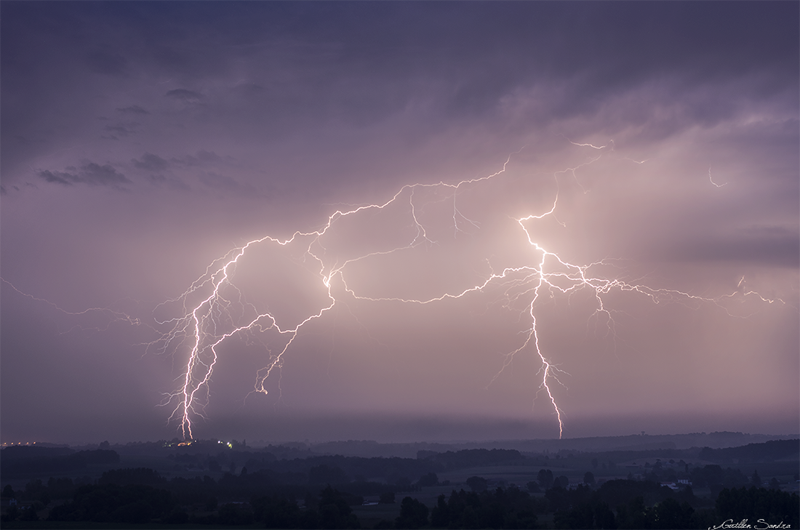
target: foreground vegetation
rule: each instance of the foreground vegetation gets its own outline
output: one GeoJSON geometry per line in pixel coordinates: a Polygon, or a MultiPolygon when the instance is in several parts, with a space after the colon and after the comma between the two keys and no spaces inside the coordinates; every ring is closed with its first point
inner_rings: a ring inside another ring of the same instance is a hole
{"type": "Polygon", "coordinates": [[[798,477],[775,474],[797,469],[798,440],[790,440],[721,450],[701,449],[672,456],[697,457],[690,463],[685,459],[649,459],[657,453],[537,455],[524,455],[514,450],[482,449],[420,453],[417,458],[367,458],[309,454],[286,448],[253,449],[200,442],[188,446],[164,443],[150,451],[120,449],[124,456],[109,448],[81,451],[21,447],[2,450],[3,481],[13,478],[2,487],[3,528],[98,528],[105,527],[168,528],[551,528],[708,528],[747,520],[752,527],[800,528],[800,499],[794,490],[798,477]],[[748,476],[741,469],[708,463],[716,458],[721,462],[745,461],[773,472],[770,480],[763,480],[756,469],[748,476]],[[154,467],[120,467],[146,460],[154,467]]]}

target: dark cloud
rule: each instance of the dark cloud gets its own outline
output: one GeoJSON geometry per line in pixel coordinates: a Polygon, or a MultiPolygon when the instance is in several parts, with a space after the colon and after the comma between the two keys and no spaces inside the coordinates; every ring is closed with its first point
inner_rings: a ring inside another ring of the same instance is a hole
{"type": "Polygon", "coordinates": [[[169,162],[166,160],[156,155],[150,153],[146,153],[139,159],[132,159],[132,162],[135,167],[145,170],[155,172],[162,171],[169,167],[169,162]]]}
{"type": "Polygon", "coordinates": [[[88,163],[82,167],[82,177],[86,182],[90,184],[107,185],[111,184],[113,185],[132,182],[122,174],[118,172],[111,166],[107,164],[102,166],[95,163],[88,163]]]}
{"type": "Polygon", "coordinates": [[[212,151],[200,150],[194,155],[189,155],[178,158],[173,158],[172,161],[176,163],[188,166],[201,166],[228,161],[228,162],[232,161],[232,157],[223,157],[212,151]]]}
{"type": "Polygon", "coordinates": [[[151,114],[147,110],[138,105],[131,105],[131,106],[119,108],[116,109],[118,112],[144,115],[151,114]]]}
{"type": "Polygon", "coordinates": [[[197,92],[186,89],[174,89],[167,92],[166,96],[180,100],[190,102],[195,102],[201,100],[203,97],[203,95],[197,92]]]}
{"type": "Polygon", "coordinates": [[[38,176],[48,182],[66,185],[83,184],[118,187],[132,182],[125,175],[119,172],[109,164],[102,165],[92,162],[88,162],[78,169],[70,168],[73,171],[57,171],[43,170],[37,172],[38,176]]]}
{"type": "Polygon", "coordinates": [[[253,191],[252,187],[247,185],[243,185],[234,178],[213,172],[204,172],[197,177],[199,181],[208,187],[219,191],[238,192],[244,192],[253,191]]]}
{"type": "MultiPolygon", "coordinates": [[[[211,128],[226,120],[233,135],[245,140],[281,138],[327,121],[345,122],[354,127],[367,127],[424,108],[425,120],[408,121],[409,135],[424,141],[459,122],[462,127],[478,120],[520,132],[565,120],[603,116],[604,124],[591,126],[610,135],[633,122],[652,138],[668,136],[699,122],[709,127],[747,110],[751,102],[776,98],[795,106],[798,80],[797,7],[796,3],[719,3],[576,4],[512,3],[404,3],[305,5],[259,3],[229,7],[224,4],[94,5],[49,5],[47,12],[17,4],[7,8],[3,23],[4,125],[15,122],[14,130],[28,134],[54,121],[73,124],[76,120],[60,104],[65,89],[72,94],[73,104],[84,99],[80,72],[71,56],[94,56],[95,71],[141,73],[144,79],[168,79],[172,85],[151,87],[158,95],[189,103],[213,100],[216,109],[207,122],[211,128]],[[31,93],[30,86],[45,87],[46,70],[59,69],[61,92],[31,93]],[[128,62],[116,50],[137,50],[136,60],[128,62]],[[218,86],[206,94],[185,87],[218,86]],[[98,52],[95,42],[103,42],[109,51],[98,52]],[[628,102],[624,105],[609,105],[614,98],[628,102]],[[82,35],[93,34],[91,47],[82,35]],[[179,28],[167,21],[182,20],[179,28]]],[[[149,99],[137,99],[137,105],[117,109],[122,113],[157,112],[149,99]]],[[[24,165],[29,152],[5,152],[4,164],[24,165]]]]}
{"type": "Polygon", "coordinates": [[[104,127],[104,131],[110,134],[106,135],[113,139],[118,139],[118,137],[125,137],[129,135],[137,132],[134,127],[139,124],[131,123],[133,124],[128,124],[108,125],[104,127]]]}
{"type": "Polygon", "coordinates": [[[75,182],[79,182],[80,177],[77,175],[64,172],[55,172],[48,170],[38,171],[38,175],[46,181],[52,183],[57,183],[65,185],[71,185],[75,182]]]}

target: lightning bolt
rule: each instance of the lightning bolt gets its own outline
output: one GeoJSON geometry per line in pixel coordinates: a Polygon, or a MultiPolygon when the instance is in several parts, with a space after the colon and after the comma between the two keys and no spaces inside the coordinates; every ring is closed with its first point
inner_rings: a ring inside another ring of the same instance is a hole
{"type": "Polygon", "coordinates": [[[711,169],[709,166],[708,174],[709,180],[711,184],[718,188],[722,188],[729,183],[727,182],[720,184],[715,183],[713,179],[712,178],[711,169]]]}
{"type": "MultiPolygon", "coordinates": [[[[160,352],[189,350],[182,374],[176,381],[178,389],[165,395],[162,405],[172,409],[168,420],[178,422],[184,438],[193,439],[194,419],[203,416],[209,400],[212,376],[220,357],[219,346],[229,338],[251,331],[272,332],[280,339],[274,352],[267,345],[270,361],[257,372],[252,392],[267,394],[266,382],[275,371],[281,369],[285,356],[302,330],[335,308],[344,296],[371,303],[432,304],[448,299],[458,299],[499,287],[507,308],[524,301],[520,316],[528,322],[521,345],[507,354],[492,382],[523,352],[531,351],[539,361],[538,386],[533,402],[543,391],[555,417],[561,438],[564,429],[563,412],[557,401],[556,384],[563,385],[558,376],[566,373],[551,362],[536,323],[542,297],[588,290],[594,295],[594,316],[604,316],[609,334],[615,333],[612,311],[606,307],[604,296],[613,291],[637,293],[655,303],[672,302],[691,304],[709,303],[718,305],[730,314],[724,301],[733,297],[756,297],[766,303],[783,302],[765,298],[752,291],[745,291],[743,277],[734,293],[715,298],[702,297],[676,290],[651,288],[644,284],[626,281],[592,272],[611,261],[606,260],[585,265],[571,263],[537,242],[530,228],[532,223],[550,216],[564,226],[555,216],[558,203],[560,178],[568,174],[577,181],[576,171],[605,155],[601,153],[583,163],[554,173],[556,191],[550,209],[514,219],[534,258],[529,265],[492,270],[476,283],[454,292],[445,292],[431,298],[373,297],[362,294],[348,284],[347,269],[357,262],[435,244],[419,215],[422,207],[433,203],[452,204],[453,238],[480,229],[480,223],[468,218],[458,206],[459,191],[503,177],[511,158],[507,159],[500,170],[492,174],[455,183],[418,183],[404,185],[386,201],[333,211],[320,229],[307,232],[298,231],[284,239],[268,236],[250,241],[216,260],[180,295],[163,303],[163,307],[179,304],[180,316],[156,321],[170,329],[147,346],[160,352]],[[275,311],[261,310],[243,300],[243,293],[234,281],[237,266],[253,249],[264,246],[301,249],[305,268],[313,273],[326,299],[317,311],[294,323],[287,323],[275,311]],[[401,206],[413,231],[405,244],[394,248],[364,252],[342,260],[328,255],[326,237],[346,220],[385,210],[401,206]],[[419,195],[432,192],[438,195],[437,201],[423,202],[419,195]]],[[[566,140],[574,145],[602,151],[608,147],[566,140]]]]}
{"type": "MultiPolygon", "coordinates": [[[[49,300],[37,297],[21,290],[12,283],[4,278],[0,277],[0,282],[7,285],[17,293],[24,297],[34,301],[43,303],[52,307],[61,313],[72,316],[83,316],[91,314],[99,314],[107,316],[109,320],[105,328],[95,327],[94,331],[103,331],[113,322],[123,322],[130,325],[137,326],[142,325],[141,320],[124,312],[104,307],[95,307],[86,309],[79,311],[71,311],[64,309],[55,303],[49,300]]],[[[69,333],[70,330],[62,333],[69,333]]]]}

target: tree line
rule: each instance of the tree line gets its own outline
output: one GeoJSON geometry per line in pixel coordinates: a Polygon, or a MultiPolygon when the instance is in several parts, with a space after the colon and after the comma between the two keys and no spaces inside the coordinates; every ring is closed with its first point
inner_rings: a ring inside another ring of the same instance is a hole
{"type": "MultiPolygon", "coordinates": [[[[2,489],[3,498],[27,497],[33,502],[26,508],[11,507],[3,517],[4,521],[38,519],[43,507],[50,506],[46,518],[50,521],[91,521],[97,523],[129,523],[255,525],[268,528],[361,528],[361,523],[351,507],[363,504],[363,496],[353,492],[352,484],[320,485],[309,483],[278,483],[262,472],[227,474],[217,480],[207,477],[191,479],[177,478],[167,480],[150,468],[109,470],[93,483],[77,484],[68,478],[51,478],[45,483],[38,479],[30,482],[23,491],[15,492],[9,485],[2,489]]],[[[608,481],[596,488],[583,484],[568,489],[549,469],[543,469],[527,492],[514,486],[489,489],[487,480],[476,476],[466,480],[471,491],[452,489],[450,495],[440,495],[434,506],[428,506],[408,495],[400,501],[400,514],[393,520],[381,520],[376,528],[533,528],[552,525],[558,528],[707,528],[726,520],[762,519],[772,524],[783,523],[797,529],[800,524],[800,501],[797,494],[755,486],[722,488],[713,506],[707,506],[687,488],[676,492],[653,481],[620,479],[608,481]],[[543,495],[532,493],[537,489],[544,489],[543,495]]],[[[383,502],[395,502],[395,488],[383,483],[375,483],[372,492],[377,492],[383,502]]],[[[434,472],[419,477],[417,484],[436,485],[438,480],[434,472]]]]}

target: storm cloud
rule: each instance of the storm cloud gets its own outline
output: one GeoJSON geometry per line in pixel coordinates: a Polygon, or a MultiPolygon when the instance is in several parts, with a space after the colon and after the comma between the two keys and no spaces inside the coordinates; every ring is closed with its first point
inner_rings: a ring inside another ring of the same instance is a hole
{"type": "Polygon", "coordinates": [[[87,162],[79,168],[67,168],[67,171],[60,171],[42,170],[37,173],[39,177],[50,183],[56,183],[64,185],[83,184],[106,186],[118,187],[123,184],[132,183],[127,177],[108,164],[101,165],[93,162],[87,162]]]}
{"type": "Polygon", "coordinates": [[[253,392],[256,374],[273,359],[287,337],[261,321],[259,331],[236,333],[221,343],[200,435],[280,439],[271,428],[343,437],[340,427],[316,428],[318,418],[346,418],[358,436],[380,438],[379,417],[417,426],[438,418],[460,436],[488,421],[534,438],[558,436],[557,422],[540,386],[543,363],[524,343],[534,314],[544,354],[562,371],[554,388],[569,436],[637,432],[649,416],[660,418],[647,432],[693,430],[798,432],[798,256],[800,252],[800,58],[797,2],[235,2],[4,2],[1,24],[2,243],[2,367],[3,438],[79,439],[92,422],[154,439],[172,436],[177,425],[164,426],[171,410],[159,406],[180,378],[192,341],[176,335],[167,352],[151,347],[193,299],[174,301],[247,242],[263,240],[227,271],[233,280],[217,331],[246,319],[252,311],[270,311],[290,327],[338,300],[298,336],[266,383],[269,394],[253,392]],[[596,297],[594,291],[559,292],[557,255],[587,273],[660,291],[612,288],[596,297]],[[524,275],[454,299],[495,273],[539,264],[546,248],[553,286],[537,291],[524,275]],[[316,242],[301,236],[331,226],[316,242]],[[277,244],[300,232],[294,244],[277,244]]]}

